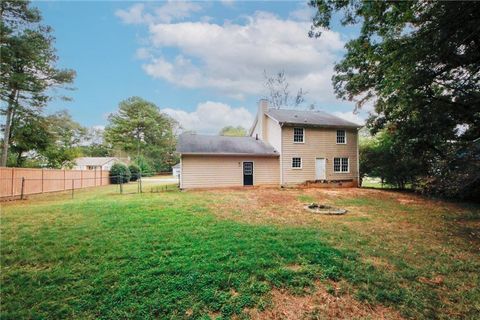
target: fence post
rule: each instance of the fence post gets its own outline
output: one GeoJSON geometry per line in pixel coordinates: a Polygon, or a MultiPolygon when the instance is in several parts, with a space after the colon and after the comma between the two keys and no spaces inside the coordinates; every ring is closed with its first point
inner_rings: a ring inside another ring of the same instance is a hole
{"type": "Polygon", "coordinates": [[[140,193],[143,193],[142,186],[142,182],[141,178],[142,178],[141,172],[139,172],[139,183],[140,193]]]}
{"type": "Polygon", "coordinates": [[[12,168],[12,172],[11,187],[11,194],[13,198],[14,195],[14,180],[15,172],[15,168],[12,168]]]}
{"type": "Polygon", "coordinates": [[[22,177],[21,190],[21,200],[25,199],[24,198],[24,193],[25,183],[25,179],[26,178],[22,177]]]}
{"type": "Polygon", "coordinates": [[[103,171],[101,166],[100,168],[100,186],[104,185],[103,184],[103,171]]]}
{"type": "Polygon", "coordinates": [[[80,188],[83,188],[83,168],[81,171],[81,184],[80,188]]]}
{"type": "Polygon", "coordinates": [[[71,197],[73,200],[74,196],[74,179],[72,179],[72,189],[71,187],[72,191],[71,197]]]}
{"type": "Polygon", "coordinates": [[[123,175],[120,175],[120,193],[123,194],[123,175]]]}
{"type": "Polygon", "coordinates": [[[41,171],[42,173],[41,188],[41,192],[43,195],[44,191],[44,170],[42,167],[41,171]]]}
{"type": "Polygon", "coordinates": [[[63,171],[63,175],[64,185],[64,189],[63,189],[65,192],[66,188],[66,172],[64,168],[63,171]]]}

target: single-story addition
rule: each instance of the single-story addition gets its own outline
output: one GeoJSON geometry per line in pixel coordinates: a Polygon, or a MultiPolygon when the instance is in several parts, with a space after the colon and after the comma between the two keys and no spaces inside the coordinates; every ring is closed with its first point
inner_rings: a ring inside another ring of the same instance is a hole
{"type": "Polygon", "coordinates": [[[75,170],[102,170],[109,171],[113,165],[113,164],[118,163],[128,164],[130,162],[129,159],[120,158],[116,157],[80,157],[75,159],[75,164],[72,169],[75,170]]]}
{"type": "Polygon", "coordinates": [[[187,133],[180,135],[177,145],[177,151],[180,155],[180,188],[184,189],[197,188],[266,185],[286,186],[313,183],[323,186],[358,186],[358,129],[362,126],[321,111],[309,111],[278,109],[270,109],[266,100],[261,100],[256,118],[249,132],[249,136],[243,137],[216,136],[187,133]]]}

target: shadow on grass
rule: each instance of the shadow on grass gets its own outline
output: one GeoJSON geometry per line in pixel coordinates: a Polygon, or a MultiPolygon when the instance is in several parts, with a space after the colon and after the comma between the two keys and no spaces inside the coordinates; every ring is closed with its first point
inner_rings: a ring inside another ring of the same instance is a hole
{"type": "Polygon", "coordinates": [[[2,319],[33,318],[167,318],[202,317],[211,312],[219,312],[224,316],[241,315],[245,308],[263,308],[268,304],[267,293],[274,287],[288,288],[291,292],[300,294],[311,287],[315,280],[346,280],[357,288],[357,299],[398,307],[406,316],[427,317],[433,316],[440,303],[435,291],[424,288],[412,288],[402,285],[401,280],[418,275],[387,273],[361,261],[354,251],[336,249],[321,240],[328,234],[314,229],[248,225],[236,222],[216,220],[202,204],[183,203],[174,198],[160,200],[151,194],[147,201],[140,199],[94,200],[58,205],[55,219],[42,219],[42,211],[37,212],[36,222],[16,224],[12,219],[2,225],[1,284],[1,300],[2,319]],[[302,266],[297,271],[286,267],[293,264],[302,266]]]}

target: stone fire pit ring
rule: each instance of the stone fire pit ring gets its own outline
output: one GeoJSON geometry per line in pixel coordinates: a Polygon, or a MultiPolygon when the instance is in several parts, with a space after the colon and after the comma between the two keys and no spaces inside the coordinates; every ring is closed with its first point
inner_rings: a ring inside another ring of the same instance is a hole
{"type": "Polygon", "coordinates": [[[315,214],[334,215],[343,215],[347,213],[347,210],[338,208],[335,208],[328,205],[313,203],[309,203],[311,204],[306,204],[304,205],[304,209],[315,214]]]}

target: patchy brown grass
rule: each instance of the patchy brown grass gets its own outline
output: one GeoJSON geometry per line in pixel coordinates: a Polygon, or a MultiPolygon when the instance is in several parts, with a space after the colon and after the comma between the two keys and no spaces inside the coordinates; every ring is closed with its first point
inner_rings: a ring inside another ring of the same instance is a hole
{"type": "MultiPolygon", "coordinates": [[[[102,265],[106,252],[124,250],[125,257],[138,252],[135,243],[142,243],[145,256],[152,253],[152,242],[167,257],[181,254],[190,264],[211,263],[215,274],[222,275],[231,271],[227,263],[209,260],[219,252],[233,252],[232,257],[238,258],[259,244],[266,247],[271,236],[286,230],[290,232],[282,245],[273,247],[270,259],[278,262],[271,271],[251,280],[264,286],[266,279],[281,279],[262,289],[269,294],[268,303],[250,304],[260,308],[246,310],[247,315],[255,319],[397,319],[404,318],[427,319],[477,319],[480,309],[480,207],[434,200],[412,194],[374,189],[289,189],[261,188],[209,190],[136,195],[119,195],[113,188],[106,187],[93,191],[79,191],[73,201],[68,194],[59,195],[55,201],[43,196],[23,202],[1,206],[2,246],[9,240],[10,249],[5,250],[15,262],[8,271],[12,273],[19,271],[34,274],[48,270],[58,272],[68,261],[61,257],[80,244],[86,243],[89,247],[78,247],[78,252],[95,252],[89,255],[94,264],[102,265]],[[307,252],[318,244],[342,253],[342,261],[324,265],[315,259],[317,251],[307,258],[276,254],[286,248],[307,252]],[[313,214],[303,209],[304,203],[316,202],[347,209],[348,213],[342,217],[313,214]],[[217,232],[207,245],[204,237],[195,236],[203,233],[212,221],[223,226],[210,229],[205,235],[217,232]],[[208,252],[205,259],[190,260],[192,247],[208,252]],[[234,242],[237,230],[247,234],[242,242],[234,242]],[[196,243],[179,235],[194,236],[196,243]],[[132,226],[143,231],[133,235],[132,226]],[[158,236],[151,238],[152,232],[158,232],[158,236]],[[226,245],[224,241],[234,239],[226,245]]],[[[195,292],[193,296],[203,303],[219,297],[230,300],[225,305],[241,302],[252,293],[241,286],[230,287],[230,278],[221,293],[215,286],[204,295],[195,292]]],[[[201,314],[206,317],[215,318],[226,316],[215,308],[208,308],[188,301],[180,311],[171,313],[172,317],[194,318],[201,314]]],[[[41,305],[36,301],[44,301],[43,286],[37,286],[35,291],[27,289],[33,281],[10,276],[20,284],[11,283],[11,293],[23,288],[24,297],[37,294],[30,305],[41,305]]],[[[52,304],[48,312],[55,315],[66,295],[67,287],[58,286],[58,305],[52,304]]],[[[136,260],[139,267],[128,274],[142,274],[151,267],[144,258],[136,260]]],[[[155,289],[169,284],[155,276],[144,278],[144,286],[158,280],[155,289]]],[[[251,263],[263,255],[256,253],[240,261],[251,263]]],[[[90,284],[90,270],[85,270],[80,280],[90,284]]],[[[90,265],[80,260],[73,270],[77,271],[90,265]]],[[[88,288],[88,284],[71,289],[71,297],[79,295],[78,288],[88,288]]],[[[114,278],[121,268],[105,268],[114,278]]],[[[174,282],[165,292],[174,292],[181,287],[174,282]]],[[[124,300],[134,300],[135,294],[125,291],[124,300]]],[[[182,270],[181,264],[170,271],[175,274],[182,270]]],[[[159,300],[145,300],[156,308],[159,300]]],[[[109,312],[119,304],[112,300],[112,308],[104,308],[109,312]]],[[[25,298],[11,299],[11,306],[25,298]]],[[[247,273],[246,269],[238,268],[235,273],[247,273]]],[[[106,291],[105,300],[114,296],[106,291]]],[[[97,298],[90,298],[92,305],[96,305],[97,298]]],[[[234,316],[241,316],[242,305],[234,316]]],[[[64,279],[75,273],[68,271],[64,279]]],[[[26,308],[12,308],[20,312],[26,308]]],[[[107,313],[112,317],[120,313],[107,313]]],[[[79,299],[85,302],[86,294],[79,299]]]]}
{"type": "Polygon", "coordinates": [[[252,319],[298,320],[303,319],[402,319],[401,315],[396,311],[382,306],[374,306],[357,301],[350,292],[342,292],[341,284],[331,282],[327,284],[316,282],[315,289],[311,294],[301,296],[293,295],[286,290],[273,289],[270,295],[271,303],[270,307],[262,311],[256,310],[248,310],[247,313],[252,319]]]}
{"type": "MultiPolygon", "coordinates": [[[[340,249],[353,250],[360,255],[363,262],[398,277],[398,283],[403,287],[413,290],[418,287],[436,294],[443,305],[443,317],[450,318],[461,317],[469,307],[464,304],[467,295],[474,300],[478,292],[470,293],[480,282],[480,277],[470,271],[480,265],[480,223],[478,209],[459,204],[425,198],[416,194],[374,189],[346,188],[341,189],[277,189],[223,190],[205,192],[215,200],[209,203],[210,210],[219,218],[240,221],[244,223],[259,225],[268,224],[314,228],[325,231],[328,243],[340,249]],[[346,209],[348,213],[343,216],[315,215],[303,209],[303,204],[316,202],[346,209]],[[459,271],[466,266],[467,272],[459,271]]],[[[272,295],[273,307],[261,312],[252,310],[251,317],[272,319],[331,318],[354,318],[395,319],[399,315],[382,307],[365,305],[355,300],[352,295],[337,297],[328,296],[321,287],[313,295],[298,297],[281,290],[274,291],[272,295]]],[[[480,309],[478,300],[475,307],[480,309]]]]}

